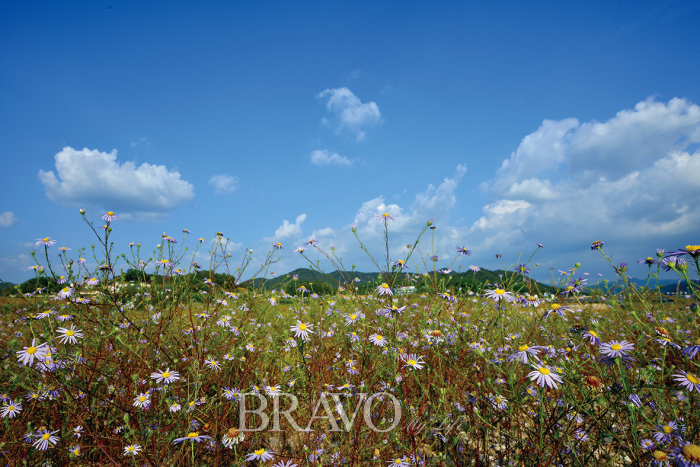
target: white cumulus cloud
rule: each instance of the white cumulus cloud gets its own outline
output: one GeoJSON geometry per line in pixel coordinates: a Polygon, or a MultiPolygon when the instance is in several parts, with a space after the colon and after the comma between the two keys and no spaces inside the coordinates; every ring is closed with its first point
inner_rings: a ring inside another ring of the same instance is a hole
{"type": "MultiPolygon", "coordinates": [[[[673,98],[667,104],[648,99],[629,109],[620,111],[606,122],[579,122],[575,119],[545,121],[539,129],[526,137],[496,173],[495,178],[481,187],[494,200],[483,208],[484,215],[471,226],[470,235],[479,248],[497,247],[504,253],[518,254],[522,241],[543,243],[563,254],[583,250],[594,240],[602,240],[616,249],[616,255],[629,263],[650,254],[649,247],[671,249],[694,242],[700,218],[700,107],[685,99],[673,98]]],[[[580,260],[571,253],[571,262],[580,260]]]]}
{"type": "Polygon", "coordinates": [[[210,177],[209,184],[215,187],[217,193],[224,194],[235,192],[237,180],[233,177],[225,174],[221,174],[210,177]]]}
{"type": "Polygon", "coordinates": [[[377,105],[375,102],[362,103],[359,98],[350,91],[346,86],[342,88],[327,89],[317,95],[319,99],[327,99],[326,104],[327,109],[333,116],[331,121],[324,119],[324,122],[335,126],[335,131],[339,134],[345,131],[355,135],[358,142],[366,137],[366,129],[375,125],[381,122],[381,114],[377,105]]]}
{"type": "Polygon", "coordinates": [[[47,197],[58,204],[77,207],[98,206],[123,214],[140,213],[145,215],[154,214],[161,214],[174,209],[182,203],[194,197],[194,187],[189,183],[181,179],[180,173],[174,170],[169,170],[164,166],[144,163],[137,167],[133,162],[127,161],[121,164],[117,161],[117,150],[108,153],[90,149],[76,150],[70,147],[66,147],[55,155],[56,174],[52,171],[39,170],[39,177],[46,190],[47,197]]]}
{"type": "Polygon", "coordinates": [[[5,228],[10,227],[18,222],[18,220],[11,211],[10,211],[0,214],[0,227],[5,228]]]}
{"type": "Polygon", "coordinates": [[[275,232],[274,239],[281,240],[286,238],[295,237],[299,237],[302,232],[301,225],[305,220],[307,216],[304,212],[303,214],[297,216],[295,223],[293,224],[286,220],[283,220],[283,224],[275,232]]]}
{"type": "Polygon", "coordinates": [[[346,166],[351,165],[351,161],[347,157],[334,153],[330,154],[329,151],[324,149],[325,150],[316,150],[311,153],[310,157],[313,164],[320,165],[329,165],[331,164],[344,165],[346,166]]]}

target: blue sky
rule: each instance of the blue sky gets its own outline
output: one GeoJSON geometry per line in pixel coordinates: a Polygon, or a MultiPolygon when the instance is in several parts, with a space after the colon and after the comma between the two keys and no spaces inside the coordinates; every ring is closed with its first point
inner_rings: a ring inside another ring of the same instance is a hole
{"type": "MultiPolygon", "coordinates": [[[[196,247],[195,237],[213,238],[218,230],[228,236],[234,259],[250,248],[258,265],[275,240],[286,246],[273,268],[279,275],[306,264],[293,250],[313,237],[362,271],[374,270],[352,235],[351,224],[377,257],[382,255],[383,238],[376,215],[387,211],[397,219],[390,223],[391,257],[398,260],[428,219],[435,218],[432,244],[442,258],[437,267],[448,267],[457,245],[474,251],[453,266],[500,267],[494,256],[502,253],[506,267],[528,257],[538,242],[546,246],[534,258],[536,278],[581,262],[583,271],[612,278],[611,270],[589,246],[600,239],[616,262],[634,263],[661,248],[671,250],[700,242],[700,2],[692,2],[316,2],[130,2],[124,1],[28,2],[0,1],[0,184],[0,279],[13,282],[27,280],[34,239],[51,235],[60,245],[77,250],[95,243],[77,211],[82,206],[98,225],[100,214],[111,209],[120,216],[112,235],[116,250],[126,251],[127,242],[139,242],[153,250],[164,232],[180,240],[183,227],[193,232],[185,245],[196,247]]],[[[632,275],[644,277],[644,267],[633,265],[632,275]]],[[[422,252],[430,254],[430,242],[421,242],[422,252]]]]}

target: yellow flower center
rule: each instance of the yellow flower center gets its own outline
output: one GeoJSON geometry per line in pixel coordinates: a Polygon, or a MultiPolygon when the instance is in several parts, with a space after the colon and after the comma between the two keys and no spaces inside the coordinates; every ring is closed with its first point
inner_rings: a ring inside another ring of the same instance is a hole
{"type": "Polygon", "coordinates": [[[646,257],[648,258],[646,259],[648,262],[652,262],[654,260],[650,257],[646,257]]]}
{"type": "Polygon", "coordinates": [[[589,330],[589,334],[595,337],[599,337],[597,333],[596,332],[591,330],[590,332],[589,330]]]}
{"type": "Polygon", "coordinates": [[[357,315],[355,314],[351,314],[350,317],[351,320],[355,320],[357,317],[357,315]]]}
{"type": "Polygon", "coordinates": [[[67,330],[65,334],[67,336],[71,337],[75,335],[75,332],[72,330],[67,330]]]}
{"type": "Polygon", "coordinates": [[[50,433],[45,433],[41,438],[46,441],[47,439],[48,441],[50,437],[50,433]]]}
{"type": "Polygon", "coordinates": [[[26,352],[27,354],[32,355],[36,353],[37,349],[38,348],[31,346],[33,347],[29,347],[26,352]]]}
{"type": "Polygon", "coordinates": [[[550,374],[551,372],[548,368],[540,367],[538,371],[545,376],[550,374]]]}
{"type": "Polygon", "coordinates": [[[700,446],[693,444],[686,444],[682,449],[683,454],[685,458],[693,463],[700,463],[700,446]]]}
{"type": "Polygon", "coordinates": [[[687,373],[686,376],[687,380],[694,384],[700,384],[700,379],[695,375],[691,373],[687,373]]]}
{"type": "Polygon", "coordinates": [[[522,345],[518,348],[520,352],[525,351],[529,349],[529,346],[527,345],[522,345]]]}
{"type": "Polygon", "coordinates": [[[667,434],[669,434],[673,432],[674,430],[674,428],[669,425],[667,425],[663,427],[663,431],[667,434]]]}
{"type": "Polygon", "coordinates": [[[168,372],[165,372],[161,374],[162,378],[168,378],[172,375],[168,372]]]}
{"type": "Polygon", "coordinates": [[[663,461],[667,460],[668,459],[668,455],[662,451],[654,451],[653,456],[656,460],[663,461]]]}
{"type": "Polygon", "coordinates": [[[263,448],[264,449],[255,450],[255,455],[261,456],[262,455],[265,453],[265,449],[263,448]]]}
{"type": "Polygon", "coordinates": [[[687,245],[685,249],[690,253],[692,254],[700,250],[700,245],[687,245]]]}
{"type": "Polygon", "coordinates": [[[43,237],[43,242],[49,242],[50,240],[50,238],[48,237],[44,238],[43,237]]]}
{"type": "Polygon", "coordinates": [[[188,438],[195,438],[199,436],[199,433],[197,432],[191,432],[188,434],[188,438]]]}
{"type": "Polygon", "coordinates": [[[67,293],[71,290],[67,287],[66,287],[62,289],[62,292],[67,293]]]}
{"type": "Polygon", "coordinates": [[[409,363],[407,364],[412,366],[417,364],[416,360],[413,359],[409,359],[407,363],[409,363]]]}
{"type": "Polygon", "coordinates": [[[505,290],[503,289],[497,289],[493,292],[496,293],[494,294],[501,295],[505,294],[505,290]]]}
{"type": "Polygon", "coordinates": [[[135,447],[133,446],[129,446],[128,448],[127,446],[127,451],[130,452],[131,452],[135,451],[135,447]]]}
{"type": "Polygon", "coordinates": [[[497,405],[498,405],[502,404],[503,400],[500,396],[496,396],[494,400],[497,405]]]}
{"type": "Polygon", "coordinates": [[[111,211],[108,211],[107,214],[108,216],[112,216],[115,214],[111,211]]]}
{"type": "Polygon", "coordinates": [[[557,304],[552,304],[551,307],[553,310],[557,310],[557,309],[561,308],[561,305],[557,304]]]}
{"type": "Polygon", "coordinates": [[[15,410],[15,406],[11,405],[12,406],[8,406],[8,410],[9,412],[13,412],[15,410]]]}
{"type": "Polygon", "coordinates": [[[146,401],[148,399],[144,396],[139,396],[141,397],[138,397],[139,402],[143,402],[142,403],[146,401]]]}
{"type": "Polygon", "coordinates": [[[383,288],[389,288],[388,284],[384,283],[382,283],[381,286],[383,288]]]}
{"type": "Polygon", "coordinates": [[[383,336],[381,335],[376,335],[376,340],[380,341],[383,340],[383,336]]]}
{"type": "Polygon", "coordinates": [[[617,351],[618,351],[623,347],[619,344],[613,344],[612,346],[611,344],[611,349],[617,351]]]}
{"type": "Polygon", "coordinates": [[[298,327],[299,330],[303,331],[307,330],[307,326],[304,324],[300,324],[298,327]]]}

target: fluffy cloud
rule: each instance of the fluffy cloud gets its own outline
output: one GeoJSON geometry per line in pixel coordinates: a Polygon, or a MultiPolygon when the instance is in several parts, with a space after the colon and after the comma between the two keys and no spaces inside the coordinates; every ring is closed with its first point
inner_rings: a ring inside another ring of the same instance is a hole
{"type": "Polygon", "coordinates": [[[57,175],[52,171],[39,170],[39,177],[45,188],[47,197],[58,204],[77,207],[98,206],[120,212],[120,215],[129,213],[160,214],[173,210],[182,203],[193,198],[195,188],[189,183],[181,179],[180,173],[162,166],[145,163],[137,167],[133,162],[117,163],[117,150],[109,153],[86,149],[80,150],[66,147],[54,157],[57,175]]]}
{"type": "Polygon", "coordinates": [[[577,120],[545,121],[537,131],[524,138],[520,146],[503,164],[493,180],[483,185],[484,192],[496,199],[483,207],[483,215],[470,228],[471,238],[485,248],[498,245],[502,250],[523,248],[516,243],[526,240],[548,243],[563,252],[589,244],[594,240],[615,241],[618,254],[630,261],[649,252],[642,250],[642,244],[669,249],[694,241],[700,220],[700,150],[696,149],[700,139],[700,107],[683,99],[674,98],[666,104],[650,99],[639,103],[632,109],[619,112],[605,123],[591,122],[579,124],[577,120]]]}
{"type": "Polygon", "coordinates": [[[351,165],[351,161],[344,156],[341,156],[336,153],[331,154],[326,150],[316,150],[311,153],[310,157],[313,164],[320,165],[328,165],[332,164],[343,165],[351,165]]]}
{"type": "Polygon", "coordinates": [[[0,214],[0,227],[5,228],[10,227],[18,222],[18,220],[11,211],[10,211],[0,214]]]}
{"type": "Polygon", "coordinates": [[[209,184],[215,187],[217,193],[224,194],[231,193],[235,191],[237,182],[236,178],[229,176],[225,174],[215,175],[209,180],[209,184]]]}
{"type": "MultiPolygon", "coordinates": [[[[449,251],[448,256],[454,252],[454,247],[458,244],[463,244],[463,236],[465,228],[459,229],[448,226],[450,211],[457,206],[456,191],[462,178],[466,172],[466,166],[459,165],[453,177],[446,177],[438,186],[428,185],[426,190],[415,195],[414,201],[406,207],[386,202],[383,195],[362,203],[354,216],[352,224],[340,227],[325,227],[314,230],[309,237],[301,238],[301,229],[297,230],[287,222],[275,233],[278,238],[282,230],[289,233],[288,237],[297,242],[293,247],[299,246],[314,237],[318,242],[318,246],[328,252],[334,247],[333,253],[341,259],[345,254],[352,258],[352,262],[357,262],[358,270],[371,271],[376,268],[362,252],[352,231],[352,225],[356,228],[357,234],[369,252],[384,266],[384,222],[376,217],[388,212],[396,220],[388,222],[390,241],[390,255],[392,260],[405,257],[406,245],[415,243],[416,237],[426,226],[431,217],[439,228],[432,244],[434,248],[443,251],[449,251]]],[[[289,270],[299,267],[308,267],[308,263],[301,256],[295,255],[285,260],[284,267],[289,270]]],[[[328,259],[323,257],[311,247],[304,253],[312,260],[322,260],[322,267],[328,267],[328,259]]],[[[432,231],[428,230],[421,243],[421,249],[424,254],[430,254],[431,242],[426,238],[432,231]]],[[[351,263],[344,266],[350,269],[351,263]]]]}
{"type": "Polygon", "coordinates": [[[363,103],[347,87],[334,89],[327,89],[316,96],[320,99],[327,99],[326,104],[327,110],[333,115],[332,121],[324,118],[323,122],[335,126],[335,131],[339,134],[345,131],[355,135],[358,142],[366,137],[366,129],[375,125],[381,122],[381,114],[377,105],[375,102],[363,103]]]}
{"type": "Polygon", "coordinates": [[[296,217],[295,224],[290,224],[288,220],[283,220],[283,224],[275,232],[274,239],[280,240],[296,236],[296,238],[300,236],[302,232],[301,225],[308,216],[304,213],[296,217]]]}

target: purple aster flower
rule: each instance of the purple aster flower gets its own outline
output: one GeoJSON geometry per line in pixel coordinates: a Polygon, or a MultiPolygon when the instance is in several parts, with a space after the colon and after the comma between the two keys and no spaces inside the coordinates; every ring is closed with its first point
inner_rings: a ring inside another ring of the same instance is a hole
{"type": "Polygon", "coordinates": [[[640,447],[646,451],[651,450],[655,448],[655,445],[653,441],[649,439],[645,438],[640,441],[640,447]]]}
{"type": "Polygon", "coordinates": [[[491,290],[487,290],[484,295],[484,296],[497,302],[503,300],[511,302],[515,299],[513,293],[505,290],[505,289],[498,288],[491,290]]]}
{"type": "Polygon", "coordinates": [[[665,271],[674,270],[680,266],[685,266],[686,262],[684,258],[680,256],[668,256],[661,259],[661,264],[665,271]]]}
{"type": "Polygon", "coordinates": [[[682,440],[682,436],[681,433],[685,431],[685,427],[677,421],[672,421],[664,425],[657,425],[656,429],[653,431],[652,435],[654,439],[659,445],[666,444],[671,442],[675,439],[682,440]]]}
{"type": "Polygon", "coordinates": [[[462,246],[462,247],[457,246],[456,249],[459,254],[462,255],[470,256],[471,255],[471,251],[467,249],[466,250],[466,246],[462,246]]]}
{"type": "Polygon", "coordinates": [[[594,241],[591,246],[591,250],[599,250],[603,247],[604,243],[605,242],[599,241],[594,241]]]}
{"type": "Polygon", "coordinates": [[[693,359],[694,357],[700,353],[700,339],[698,339],[694,344],[688,347],[684,348],[681,352],[682,355],[688,357],[689,359],[693,359]]]}
{"type": "Polygon", "coordinates": [[[376,290],[379,295],[393,295],[393,291],[392,290],[387,283],[383,283],[377,287],[376,290]]]}
{"type": "Polygon", "coordinates": [[[73,296],[73,295],[75,291],[72,287],[66,287],[64,288],[58,292],[57,297],[60,299],[68,299],[73,296]]]}
{"type": "Polygon", "coordinates": [[[657,263],[658,262],[651,257],[647,257],[646,259],[641,259],[636,262],[638,263],[642,263],[647,265],[650,266],[657,263]]]}
{"type": "Polygon", "coordinates": [[[539,248],[543,248],[543,244],[539,243],[537,243],[537,245],[539,248]]]}
{"type": "Polygon", "coordinates": [[[257,450],[252,453],[246,455],[246,461],[248,462],[258,460],[265,462],[269,461],[274,459],[275,454],[273,451],[262,448],[257,450]]]}
{"type": "Polygon", "coordinates": [[[272,245],[274,249],[282,249],[284,248],[280,242],[276,242],[272,244],[272,245]]]}
{"type": "Polygon", "coordinates": [[[684,249],[680,249],[674,252],[668,253],[667,256],[680,256],[687,255],[695,259],[696,258],[700,257],[700,245],[687,245],[684,249]]]}
{"type": "Polygon", "coordinates": [[[384,214],[378,215],[377,214],[376,219],[384,221],[385,223],[389,221],[387,220],[395,220],[392,216],[387,213],[382,213],[384,214]]]}
{"type": "Polygon", "coordinates": [[[680,386],[685,388],[691,393],[694,389],[700,393],[700,377],[697,375],[692,373],[688,373],[682,370],[677,374],[673,375],[675,381],[679,383],[680,386]]]}
{"type": "Polygon", "coordinates": [[[85,285],[93,286],[97,285],[100,282],[99,279],[93,277],[91,278],[85,282],[87,284],[85,285]]]}
{"type": "Polygon", "coordinates": [[[57,242],[56,241],[51,239],[51,237],[45,237],[40,239],[36,239],[36,245],[43,245],[48,247],[53,245],[57,242]]]}
{"type": "Polygon", "coordinates": [[[528,356],[537,357],[538,353],[543,349],[539,346],[533,346],[531,347],[526,344],[524,344],[518,347],[518,351],[508,357],[508,361],[518,360],[522,363],[528,363],[528,356]]]}
{"type": "Polygon", "coordinates": [[[482,269],[479,267],[474,265],[470,265],[469,268],[469,269],[475,273],[480,271],[482,269]]]}
{"type": "Polygon", "coordinates": [[[566,320],[565,312],[570,312],[572,311],[569,307],[561,305],[557,303],[553,303],[545,313],[542,318],[546,319],[550,314],[554,313],[566,320]]]}
{"type": "Polygon", "coordinates": [[[612,358],[621,357],[627,355],[628,351],[634,350],[634,344],[626,341],[627,340],[620,341],[614,340],[609,343],[605,343],[600,346],[600,351],[602,354],[612,358]]]}
{"type": "Polygon", "coordinates": [[[106,222],[110,222],[117,221],[118,219],[118,217],[112,211],[108,211],[108,212],[102,215],[101,218],[103,220],[106,222]]]}
{"type": "Polygon", "coordinates": [[[545,387],[545,386],[556,389],[558,388],[557,383],[562,383],[563,381],[561,377],[549,367],[546,365],[541,363],[533,366],[534,370],[528,374],[529,380],[536,382],[541,387],[545,387]]]}
{"type": "Polygon", "coordinates": [[[450,294],[449,291],[445,291],[444,293],[440,293],[441,298],[445,299],[446,300],[450,303],[455,303],[458,301],[456,297],[450,294]]]}
{"type": "Polygon", "coordinates": [[[514,271],[519,273],[522,274],[529,274],[531,271],[530,267],[529,269],[525,264],[522,264],[515,266],[514,271]]]}
{"type": "Polygon", "coordinates": [[[680,467],[696,467],[700,466],[700,446],[686,441],[684,441],[681,446],[678,447],[673,450],[672,454],[675,464],[680,467]]]}
{"type": "Polygon", "coordinates": [[[197,432],[190,432],[186,437],[178,438],[173,441],[174,444],[178,444],[184,441],[200,442],[205,439],[213,439],[209,436],[203,435],[201,435],[197,432]]]}
{"type": "Polygon", "coordinates": [[[306,241],[305,245],[309,245],[314,246],[317,244],[317,240],[316,240],[312,238],[307,243],[306,241]]]}

